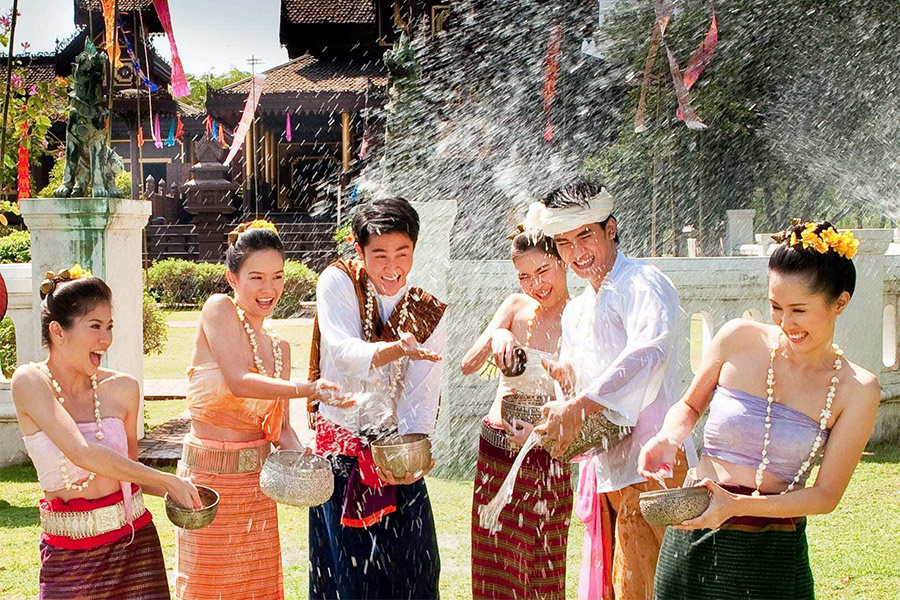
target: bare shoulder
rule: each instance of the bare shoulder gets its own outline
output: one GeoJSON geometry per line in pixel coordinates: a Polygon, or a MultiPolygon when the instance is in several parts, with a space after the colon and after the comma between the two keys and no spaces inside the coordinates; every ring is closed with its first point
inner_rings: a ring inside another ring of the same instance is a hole
{"type": "Polygon", "coordinates": [[[881,398],[881,387],[876,375],[857,364],[845,359],[845,369],[851,373],[851,377],[843,377],[845,384],[845,389],[849,397],[852,397],[854,403],[862,403],[876,408],[880,402],[881,398]]]}
{"type": "Polygon", "coordinates": [[[716,338],[725,348],[746,349],[750,346],[754,346],[760,343],[766,343],[771,338],[777,338],[777,327],[764,324],[746,318],[736,318],[725,323],[716,334],[716,338]]]}
{"type": "Polygon", "coordinates": [[[204,303],[202,311],[202,316],[210,316],[214,317],[218,315],[222,315],[230,312],[234,312],[234,304],[228,295],[221,293],[216,293],[209,297],[204,303]]]}
{"type": "Polygon", "coordinates": [[[504,315],[515,315],[521,311],[528,309],[531,311],[536,303],[537,302],[524,293],[515,293],[508,296],[501,305],[500,310],[505,311],[504,315]]]}
{"type": "Polygon", "coordinates": [[[35,363],[27,363],[16,368],[11,379],[11,387],[14,397],[17,392],[28,388],[35,389],[32,387],[43,384],[49,386],[46,376],[43,374],[35,363]]]}

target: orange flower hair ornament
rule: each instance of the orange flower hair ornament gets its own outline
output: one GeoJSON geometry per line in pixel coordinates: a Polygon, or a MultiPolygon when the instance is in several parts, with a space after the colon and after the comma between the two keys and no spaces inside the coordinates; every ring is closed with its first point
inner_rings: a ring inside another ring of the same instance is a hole
{"type": "Polygon", "coordinates": [[[829,250],[833,250],[843,258],[851,259],[857,254],[860,242],[849,230],[839,234],[832,226],[817,233],[819,225],[813,222],[807,222],[803,224],[804,228],[799,235],[793,230],[801,224],[800,219],[792,219],[791,228],[784,233],[772,236],[777,243],[785,243],[792,248],[799,246],[804,249],[811,248],[822,254],[826,254],[829,250]]]}
{"type": "Polygon", "coordinates": [[[92,276],[91,271],[82,267],[77,262],[70,267],[59,272],[58,274],[51,271],[46,272],[39,289],[42,301],[55,290],[58,284],[83,278],[92,276]]]}
{"type": "Polygon", "coordinates": [[[228,235],[228,245],[230,246],[235,244],[241,234],[250,229],[266,229],[271,231],[278,235],[278,231],[274,223],[263,219],[257,219],[250,222],[240,224],[232,231],[228,235]]]}

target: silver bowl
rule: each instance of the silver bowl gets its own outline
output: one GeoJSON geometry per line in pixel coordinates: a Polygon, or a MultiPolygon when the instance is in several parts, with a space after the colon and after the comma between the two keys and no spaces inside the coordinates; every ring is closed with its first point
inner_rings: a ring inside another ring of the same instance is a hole
{"type": "MultiPolygon", "coordinates": [[[[585,418],[581,430],[576,438],[563,455],[558,459],[562,462],[567,462],[591,450],[607,450],[609,446],[622,438],[630,432],[630,428],[617,425],[613,423],[602,413],[595,413],[585,418]]],[[[516,419],[535,425],[539,424],[543,419],[541,407],[548,402],[554,400],[553,396],[528,394],[510,394],[503,397],[501,408],[501,415],[504,420],[511,423],[516,419]]]]}
{"type": "Polygon", "coordinates": [[[301,507],[313,507],[321,505],[331,498],[334,488],[334,477],[329,460],[321,456],[295,451],[276,451],[268,456],[260,473],[260,488],[265,495],[280,503],[301,507]]]}
{"type": "Polygon", "coordinates": [[[374,462],[382,471],[390,471],[396,479],[404,479],[407,472],[415,475],[428,469],[431,463],[431,442],[426,434],[404,434],[389,436],[372,442],[371,448],[374,462]]]}
{"type": "Polygon", "coordinates": [[[712,496],[706,487],[683,487],[640,493],[639,498],[640,509],[646,521],[650,524],[656,526],[676,525],[699,516],[708,508],[712,496]]]}
{"type": "Polygon", "coordinates": [[[167,492],[164,497],[166,513],[170,521],[177,527],[188,530],[200,529],[212,523],[217,513],[219,502],[219,494],[212,488],[201,485],[196,485],[203,507],[200,509],[189,509],[182,507],[174,502],[167,492]]]}

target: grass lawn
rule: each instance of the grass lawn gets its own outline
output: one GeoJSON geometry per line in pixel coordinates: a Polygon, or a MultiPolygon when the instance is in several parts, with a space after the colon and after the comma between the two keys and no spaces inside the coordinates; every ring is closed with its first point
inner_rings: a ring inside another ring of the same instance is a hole
{"type": "MultiPolygon", "coordinates": [[[[185,377],[185,372],[189,364],[195,329],[188,327],[169,327],[168,332],[168,339],[161,355],[144,356],[144,379],[175,379],[185,377]]],[[[305,377],[307,372],[312,331],[312,325],[296,325],[279,327],[276,321],[274,328],[279,335],[291,344],[291,352],[292,374],[305,377]]],[[[178,312],[174,313],[177,317],[169,320],[192,320],[187,316],[193,313],[178,312]]]]}
{"type": "MultiPolygon", "coordinates": [[[[900,448],[881,445],[870,448],[857,470],[839,507],[832,514],[811,517],[808,533],[817,598],[830,600],[847,599],[900,599],[900,520],[897,515],[900,510],[900,448]]],[[[0,596],[5,600],[32,598],[36,596],[39,570],[38,540],[39,536],[37,503],[39,492],[34,471],[29,465],[0,468],[0,544],[4,558],[0,571],[0,596]]],[[[428,484],[437,523],[442,566],[441,598],[452,600],[470,598],[470,574],[469,526],[472,482],[429,478],[428,484]]],[[[305,598],[307,594],[307,512],[293,507],[281,506],[279,516],[287,598],[305,598]]],[[[155,517],[161,535],[166,562],[170,569],[174,564],[174,529],[166,520],[161,499],[150,497],[148,504],[155,517]]],[[[581,553],[582,525],[574,522],[570,533],[567,597],[574,599],[581,553]]]]}

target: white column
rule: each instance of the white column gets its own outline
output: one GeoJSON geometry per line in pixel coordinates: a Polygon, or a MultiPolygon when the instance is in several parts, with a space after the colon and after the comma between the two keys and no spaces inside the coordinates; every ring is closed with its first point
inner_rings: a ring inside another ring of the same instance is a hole
{"type": "MultiPolygon", "coordinates": [[[[21,203],[21,211],[32,237],[32,283],[34,314],[40,315],[39,287],[45,271],[57,272],[77,262],[105,281],[113,291],[113,315],[116,325],[114,342],[105,358],[107,367],[131,374],[143,385],[142,271],[141,267],[143,232],[150,214],[150,201],[108,198],[25,199],[21,203]]],[[[143,411],[139,410],[138,437],[143,435],[143,411]]],[[[36,315],[34,325],[39,337],[40,322],[36,315]]]]}

